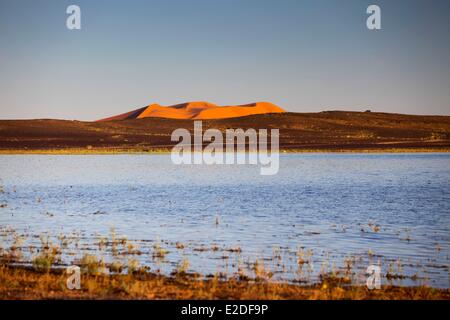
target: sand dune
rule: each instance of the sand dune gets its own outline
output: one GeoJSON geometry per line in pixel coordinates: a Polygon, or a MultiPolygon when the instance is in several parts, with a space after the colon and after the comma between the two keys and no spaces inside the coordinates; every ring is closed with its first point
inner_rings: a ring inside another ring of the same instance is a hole
{"type": "Polygon", "coordinates": [[[283,113],[285,111],[279,107],[269,102],[258,102],[244,105],[228,106],[218,106],[214,104],[206,102],[189,102],[170,106],[162,106],[158,104],[152,104],[146,107],[138,109],[122,114],[99,120],[98,121],[105,121],[148,118],[150,117],[157,118],[182,119],[196,119],[200,120],[207,119],[220,119],[233,118],[258,114],[277,113],[283,113]]]}

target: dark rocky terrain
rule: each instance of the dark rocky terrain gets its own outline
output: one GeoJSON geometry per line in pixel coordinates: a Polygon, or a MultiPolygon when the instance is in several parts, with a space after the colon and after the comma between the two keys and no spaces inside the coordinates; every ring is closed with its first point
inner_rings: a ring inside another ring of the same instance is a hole
{"type": "MultiPolygon", "coordinates": [[[[268,128],[278,128],[280,132],[280,148],[284,150],[300,151],[304,150],[323,151],[393,150],[406,151],[414,149],[422,149],[431,151],[450,150],[450,116],[422,116],[366,112],[327,111],[318,113],[288,113],[253,115],[245,117],[203,121],[203,129],[216,128],[223,131],[228,128],[268,128]]],[[[186,128],[193,132],[193,121],[161,118],[136,119],[99,122],[89,122],[45,119],[39,120],[0,120],[0,150],[32,151],[41,150],[98,150],[145,151],[167,149],[176,144],[170,140],[173,129],[186,128]]]]}

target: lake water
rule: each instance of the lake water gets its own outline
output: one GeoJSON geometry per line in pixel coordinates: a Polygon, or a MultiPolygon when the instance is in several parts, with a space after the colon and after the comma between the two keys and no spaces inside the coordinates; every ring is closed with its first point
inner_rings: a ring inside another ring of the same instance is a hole
{"type": "Polygon", "coordinates": [[[450,288],[450,154],[288,154],[280,156],[280,172],[273,176],[260,176],[258,166],[246,165],[173,165],[168,155],[0,155],[0,205],[1,246],[4,254],[15,240],[22,248],[23,255],[19,260],[23,263],[30,262],[45,236],[57,244],[64,235],[74,240],[68,244],[60,265],[74,264],[86,253],[94,253],[109,262],[120,261],[125,264],[133,258],[153,271],[169,274],[184,260],[189,260],[189,270],[206,276],[217,273],[232,276],[239,272],[255,276],[255,261],[273,281],[315,282],[320,274],[351,271],[353,282],[365,283],[365,270],[369,264],[380,264],[382,271],[382,282],[409,285],[427,284],[445,288],[450,288]],[[105,238],[121,239],[121,254],[114,254],[112,249],[98,244],[105,238]],[[155,256],[155,246],[169,251],[164,257],[155,256]]]}

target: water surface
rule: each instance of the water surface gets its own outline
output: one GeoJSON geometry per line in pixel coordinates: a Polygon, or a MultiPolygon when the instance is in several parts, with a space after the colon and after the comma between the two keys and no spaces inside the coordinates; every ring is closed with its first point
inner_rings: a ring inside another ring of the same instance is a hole
{"type": "Polygon", "coordinates": [[[242,165],[216,166],[172,165],[169,155],[0,155],[0,185],[4,186],[0,198],[0,225],[2,233],[1,244],[5,250],[14,241],[12,232],[23,237],[24,259],[29,261],[35,253],[26,251],[27,246],[39,244],[39,236],[48,235],[55,243],[60,235],[72,235],[80,239],[72,254],[63,256],[62,264],[72,264],[86,252],[95,252],[108,261],[134,259],[156,271],[168,274],[183,260],[189,260],[189,270],[206,275],[218,273],[235,274],[240,269],[251,275],[256,260],[273,273],[273,281],[316,281],[319,274],[338,270],[345,271],[350,263],[354,269],[354,281],[364,281],[364,270],[370,264],[381,264],[383,275],[405,275],[400,279],[391,280],[400,285],[428,284],[449,289],[450,217],[450,154],[290,154],[281,156],[279,174],[272,176],[260,176],[258,166],[242,165]],[[110,238],[112,232],[137,246],[141,253],[115,256],[98,246],[99,239],[110,238]],[[169,251],[163,259],[154,259],[155,243],[169,251]],[[299,264],[299,257],[309,262],[299,264]]]}

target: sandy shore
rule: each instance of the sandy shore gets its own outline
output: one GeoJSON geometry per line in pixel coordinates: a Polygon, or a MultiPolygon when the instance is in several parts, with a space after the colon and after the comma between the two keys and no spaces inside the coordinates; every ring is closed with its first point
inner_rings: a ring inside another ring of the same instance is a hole
{"type": "MultiPolygon", "coordinates": [[[[125,149],[101,148],[89,148],[91,149],[83,148],[69,148],[67,149],[0,149],[0,154],[8,154],[12,155],[25,154],[35,154],[58,155],[92,155],[125,154],[170,154],[172,149],[141,149],[137,148],[125,149]]],[[[450,148],[378,148],[376,149],[298,149],[281,149],[279,153],[284,154],[320,153],[372,153],[376,154],[383,153],[450,153],[450,148]]]]}

